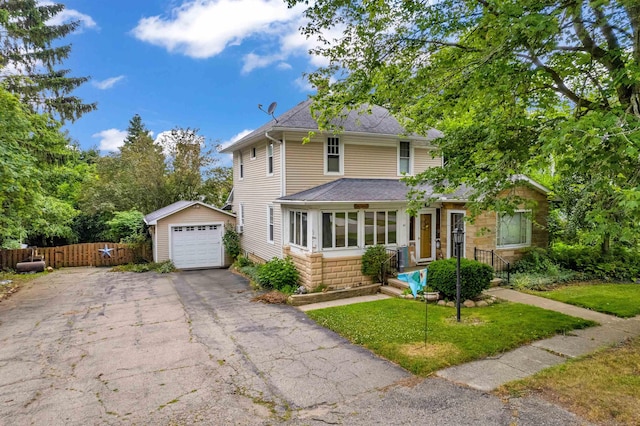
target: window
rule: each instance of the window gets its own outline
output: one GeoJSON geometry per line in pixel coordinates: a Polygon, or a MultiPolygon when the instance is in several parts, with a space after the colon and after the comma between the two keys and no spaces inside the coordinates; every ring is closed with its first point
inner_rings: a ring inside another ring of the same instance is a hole
{"type": "Polygon", "coordinates": [[[241,225],[243,226],[245,222],[244,219],[244,204],[240,203],[242,204],[239,204],[239,213],[238,217],[239,221],[239,225],[241,225]]]}
{"type": "Polygon", "coordinates": [[[396,244],[397,240],[397,211],[364,211],[365,246],[378,245],[383,245],[396,244]]]}
{"type": "Polygon", "coordinates": [[[408,141],[400,141],[398,151],[398,169],[400,174],[411,174],[411,143],[408,141]]]}
{"type": "Polygon", "coordinates": [[[268,176],[273,174],[273,143],[271,143],[267,145],[267,172],[268,176]]]}
{"type": "Polygon", "coordinates": [[[334,248],[357,247],[358,243],[358,213],[354,211],[350,212],[322,212],[322,248],[334,248]]]}
{"type": "Polygon", "coordinates": [[[257,158],[256,157],[256,149],[257,148],[253,147],[251,149],[251,154],[250,158],[253,159],[257,158]]]}
{"type": "Polygon", "coordinates": [[[328,137],[326,145],[326,168],[325,166],[326,173],[341,173],[342,168],[341,165],[342,160],[341,155],[341,148],[339,138],[335,137],[328,137]]]}
{"type": "Polygon", "coordinates": [[[289,211],[289,243],[293,244],[298,246],[307,247],[307,212],[297,211],[289,211]]]}
{"type": "Polygon", "coordinates": [[[268,226],[268,242],[273,242],[274,240],[274,209],[272,205],[268,206],[268,216],[267,220],[268,226]]]}
{"type": "Polygon", "coordinates": [[[244,178],[244,165],[242,152],[239,152],[239,178],[242,179],[244,178]]]}
{"type": "Polygon", "coordinates": [[[531,236],[532,226],[531,221],[528,216],[529,211],[516,211],[513,215],[503,214],[500,215],[498,220],[497,247],[512,246],[527,246],[531,244],[531,236]]]}

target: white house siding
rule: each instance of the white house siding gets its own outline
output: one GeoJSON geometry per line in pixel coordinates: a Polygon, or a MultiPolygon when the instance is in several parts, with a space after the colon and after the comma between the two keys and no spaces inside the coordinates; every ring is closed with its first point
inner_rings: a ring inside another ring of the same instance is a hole
{"type": "Polygon", "coordinates": [[[281,215],[279,206],[274,203],[274,243],[267,242],[267,206],[281,196],[281,165],[280,161],[282,145],[274,141],[273,158],[274,172],[272,176],[267,176],[267,138],[260,142],[242,150],[244,166],[244,177],[240,180],[239,169],[239,151],[234,152],[233,158],[234,180],[234,195],[233,210],[237,215],[237,224],[241,222],[239,203],[244,204],[244,232],[241,236],[241,243],[242,249],[264,260],[282,256],[281,223],[281,215]],[[250,159],[251,147],[256,147],[256,159],[250,159]]]}
{"type": "Polygon", "coordinates": [[[414,151],[414,173],[419,173],[429,168],[438,167],[442,167],[442,158],[439,156],[432,157],[433,150],[425,147],[416,147],[414,151]]]}
{"type": "MultiPolygon", "coordinates": [[[[169,260],[169,248],[170,244],[169,239],[170,225],[192,225],[216,223],[224,224],[228,223],[235,224],[236,219],[228,215],[215,210],[198,205],[187,208],[176,213],[159,220],[155,228],[156,236],[155,242],[156,246],[154,249],[156,256],[156,261],[159,262],[169,260]]],[[[230,265],[230,259],[225,254],[225,265],[230,265]]]]}
{"type": "MultiPolygon", "coordinates": [[[[397,150],[398,139],[369,138],[351,135],[340,135],[341,141],[344,145],[344,175],[324,175],[324,142],[327,136],[315,136],[308,144],[302,144],[302,139],[307,135],[302,133],[286,133],[286,194],[290,195],[343,177],[350,178],[387,178],[398,179],[397,150]]],[[[420,172],[429,167],[441,167],[441,158],[431,158],[431,152],[427,148],[418,147],[414,148],[414,172],[420,172]]]]}

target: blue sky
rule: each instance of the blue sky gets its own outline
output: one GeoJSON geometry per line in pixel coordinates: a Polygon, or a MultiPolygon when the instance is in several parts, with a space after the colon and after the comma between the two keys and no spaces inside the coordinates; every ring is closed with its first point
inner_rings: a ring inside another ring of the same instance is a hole
{"type": "Polygon", "coordinates": [[[299,34],[299,27],[303,24],[302,9],[288,10],[283,0],[164,0],[122,1],[68,0],[61,2],[67,7],[59,19],[81,19],[81,29],[63,39],[73,45],[70,57],[62,66],[76,76],[91,76],[92,80],[73,92],[85,101],[98,103],[98,110],[84,115],[77,122],[65,125],[71,136],[82,148],[99,147],[104,153],[117,149],[123,138],[129,121],[137,112],[155,136],[177,126],[197,128],[208,141],[227,143],[265,123],[270,118],[256,107],[260,104],[267,106],[273,101],[278,102],[277,116],[306,98],[312,91],[302,76],[323,64],[322,58],[309,56],[308,49],[315,44],[299,34]]]}

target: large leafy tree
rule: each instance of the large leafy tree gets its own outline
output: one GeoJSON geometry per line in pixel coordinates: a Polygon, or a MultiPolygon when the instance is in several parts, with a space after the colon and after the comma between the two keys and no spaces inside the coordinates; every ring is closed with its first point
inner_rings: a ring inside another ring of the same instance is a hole
{"type": "Polygon", "coordinates": [[[16,98],[0,86],[0,243],[10,240],[22,242],[34,235],[41,235],[47,237],[62,236],[66,237],[72,234],[70,225],[76,211],[71,205],[51,194],[47,189],[52,187],[49,182],[56,169],[67,162],[72,153],[68,146],[68,141],[60,131],[60,125],[47,115],[33,113],[16,98]]]}
{"type": "Polygon", "coordinates": [[[68,75],[70,71],[59,67],[70,54],[71,46],[60,44],[59,40],[77,29],[79,22],[74,21],[57,25],[50,24],[51,19],[64,10],[64,5],[58,3],[40,2],[36,0],[0,0],[0,79],[8,90],[18,95],[23,102],[37,111],[47,112],[64,121],[77,119],[83,114],[96,109],[96,103],[85,103],[77,97],[72,95],[73,90],[87,81],[89,77],[74,77],[68,75]]]}
{"type": "MultiPolygon", "coordinates": [[[[318,89],[315,111],[323,128],[331,128],[331,119],[347,108],[366,103],[380,104],[404,119],[407,129],[424,134],[432,126],[443,131],[445,136],[435,141],[446,161],[444,168],[429,170],[411,181],[415,184],[427,180],[443,191],[465,183],[475,187],[472,202],[476,208],[508,209],[521,200],[514,198],[503,200],[495,196],[512,185],[512,175],[546,171],[583,203],[573,212],[591,242],[600,241],[605,250],[610,239],[630,241],[637,232],[640,217],[640,3],[634,0],[553,1],[549,0],[442,0],[429,2],[418,0],[384,0],[375,2],[355,0],[315,0],[306,11],[309,22],[303,32],[324,42],[315,52],[329,58],[330,65],[309,76],[318,89]],[[324,34],[343,33],[335,41],[324,34]]],[[[290,5],[304,0],[289,0],[290,5]]]]}

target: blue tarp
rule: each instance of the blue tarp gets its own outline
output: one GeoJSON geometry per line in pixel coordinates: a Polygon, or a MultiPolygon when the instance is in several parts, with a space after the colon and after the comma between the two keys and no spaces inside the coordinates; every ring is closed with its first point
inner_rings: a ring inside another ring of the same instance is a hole
{"type": "Polygon", "coordinates": [[[422,289],[426,286],[427,278],[427,269],[422,269],[420,270],[398,274],[397,278],[402,281],[407,282],[409,286],[415,299],[417,296],[417,292],[422,289]]]}

